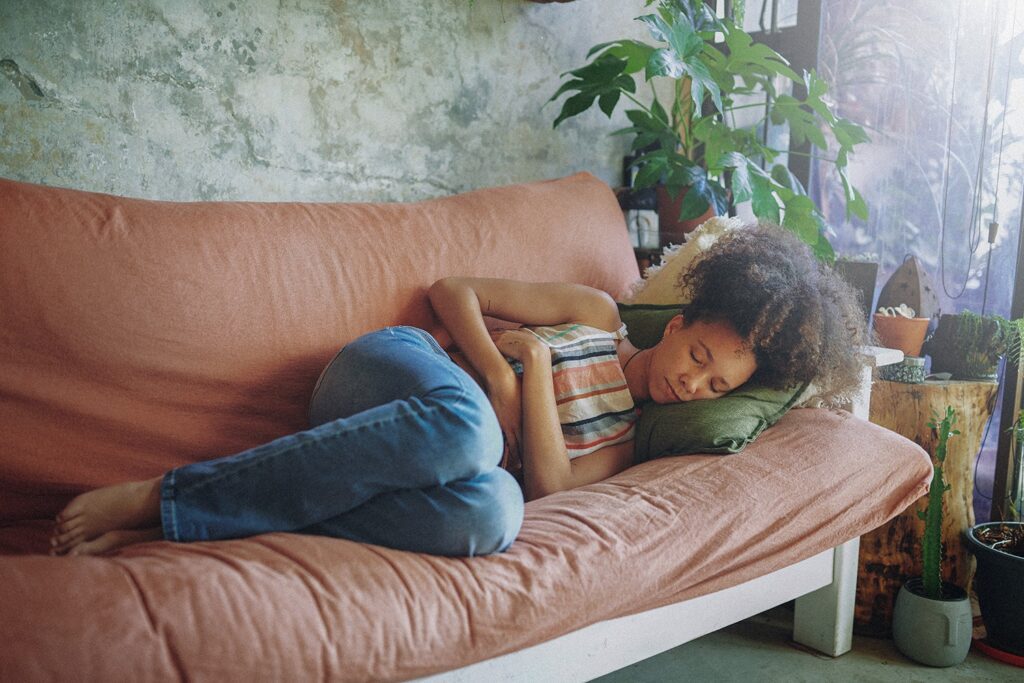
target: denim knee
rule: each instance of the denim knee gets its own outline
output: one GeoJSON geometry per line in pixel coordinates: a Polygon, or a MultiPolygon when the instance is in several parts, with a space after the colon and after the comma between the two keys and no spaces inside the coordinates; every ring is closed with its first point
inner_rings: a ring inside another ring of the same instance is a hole
{"type": "Polygon", "coordinates": [[[493,471],[494,481],[494,502],[485,522],[494,550],[482,550],[481,554],[492,552],[503,552],[512,544],[518,535],[524,519],[524,497],[520,485],[510,473],[503,469],[498,468],[493,471]]]}
{"type": "Polygon", "coordinates": [[[450,540],[456,545],[463,544],[463,548],[455,550],[452,554],[471,556],[484,555],[505,551],[514,541],[520,531],[524,514],[524,501],[522,491],[513,476],[503,469],[495,469],[472,480],[475,500],[455,513],[455,518],[449,528],[459,530],[464,534],[463,538],[450,540]]]}
{"type": "Polygon", "coordinates": [[[503,446],[503,436],[496,416],[487,395],[473,382],[472,386],[446,387],[430,393],[422,399],[424,403],[436,407],[445,418],[436,421],[438,443],[444,443],[445,457],[448,462],[464,473],[464,477],[468,478],[490,471],[500,463],[503,446]]]}

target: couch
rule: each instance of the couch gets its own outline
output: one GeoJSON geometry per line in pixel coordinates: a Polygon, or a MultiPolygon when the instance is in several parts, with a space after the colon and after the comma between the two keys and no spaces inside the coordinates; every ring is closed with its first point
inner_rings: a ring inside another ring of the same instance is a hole
{"type": "Polygon", "coordinates": [[[448,341],[427,303],[426,288],[440,276],[459,274],[578,281],[623,297],[639,276],[613,191],[590,175],[488,189],[411,204],[183,202],[141,200],[0,180],[0,669],[0,680],[406,680],[586,680],[798,596],[796,639],[835,655],[849,647],[858,536],[898,514],[927,489],[931,461],[917,445],[846,411],[795,409],[738,455],[667,457],[637,465],[611,479],[527,503],[523,532],[507,553],[477,558],[440,558],[333,539],[277,533],[237,541],[139,544],[105,557],[51,557],[46,554],[51,519],[73,495],[93,487],[154,476],[181,464],[232,453],[305,427],[307,402],[319,372],[342,344],[365,332],[390,324],[415,324],[448,341]]]}

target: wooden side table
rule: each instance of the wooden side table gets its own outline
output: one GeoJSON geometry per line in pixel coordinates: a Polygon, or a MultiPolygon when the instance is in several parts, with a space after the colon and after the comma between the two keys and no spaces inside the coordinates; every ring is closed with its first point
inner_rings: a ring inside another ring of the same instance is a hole
{"type": "MultiPolygon", "coordinates": [[[[964,531],[974,524],[973,499],[974,482],[973,471],[975,458],[980,448],[986,424],[994,408],[998,386],[997,382],[951,381],[908,384],[878,380],[872,387],[869,417],[872,422],[897,432],[916,442],[934,457],[938,437],[926,425],[936,413],[941,419],[947,405],[956,409],[957,421],[953,427],[962,433],[949,439],[943,477],[951,488],[944,496],[942,576],[944,580],[968,589],[973,575],[973,559],[967,552],[963,537],[964,531]]],[[[886,636],[891,635],[892,611],[898,590],[907,579],[921,575],[920,542],[924,532],[924,522],[918,518],[917,511],[925,507],[928,496],[923,496],[893,520],[861,537],[855,618],[855,630],[863,635],[886,636]]]]}

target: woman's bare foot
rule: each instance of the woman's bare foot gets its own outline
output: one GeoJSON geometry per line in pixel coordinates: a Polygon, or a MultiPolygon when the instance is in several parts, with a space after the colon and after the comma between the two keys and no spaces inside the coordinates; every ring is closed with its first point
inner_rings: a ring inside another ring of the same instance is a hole
{"type": "Polygon", "coordinates": [[[68,551],[67,555],[97,555],[104,554],[128,545],[153,541],[164,540],[161,527],[148,528],[150,529],[120,530],[107,532],[91,541],[84,542],[74,546],[68,551]]]}
{"type": "Polygon", "coordinates": [[[160,525],[159,493],[162,476],[145,481],[124,483],[101,488],[81,494],[71,501],[57,517],[57,523],[51,538],[51,554],[65,554],[80,544],[97,540],[107,532],[147,529],[160,525]]]}

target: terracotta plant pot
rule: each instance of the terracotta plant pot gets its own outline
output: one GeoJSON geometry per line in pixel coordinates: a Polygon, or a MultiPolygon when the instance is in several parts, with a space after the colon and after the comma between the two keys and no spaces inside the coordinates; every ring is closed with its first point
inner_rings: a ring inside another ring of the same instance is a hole
{"type": "Polygon", "coordinates": [[[930,318],[908,318],[901,316],[888,316],[875,313],[873,317],[874,321],[874,329],[882,346],[901,350],[905,356],[919,356],[923,345],[930,318]]]}
{"type": "Polygon", "coordinates": [[[705,213],[694,219],[683,220],[679,219],[682,202],[689,188],[683,189],[674,199],[664,185],[656,185],[660,239],[660,243],[662,247],[672,244],[682,244],[686,239],[686,235],[716,214],[711,204],[705,213]]]}

